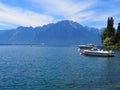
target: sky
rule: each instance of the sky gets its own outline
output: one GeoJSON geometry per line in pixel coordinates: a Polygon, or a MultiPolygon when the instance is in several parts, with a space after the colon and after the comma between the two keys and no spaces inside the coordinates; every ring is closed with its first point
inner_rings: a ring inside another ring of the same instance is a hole
{"type": "Polygon", "coordinates": [[[34,27],[46,25],[50,23],[55,23],[59,21],[66,20],[71,20],[79,23],[84,26],[94,27],[97,28],[101,28],[106,27],[108,17],[113,17],[114,19],[114,27],[117,27],[117,25],[120,21],[120,0],[0,0],[0,30],[2,30],[16,28],[19,26],[21,26],[30,27],[30,26],[34,27]]]}

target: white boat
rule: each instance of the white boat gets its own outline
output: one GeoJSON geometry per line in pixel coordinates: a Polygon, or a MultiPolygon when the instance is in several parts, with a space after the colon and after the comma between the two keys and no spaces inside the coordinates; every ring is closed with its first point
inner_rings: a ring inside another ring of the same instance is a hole
{"type": "Polygon", "coordinates": [[[80,53],[83,55],[95,56],[108,57],[114,57],[114,52],[110,50],[111,51],[98,50],[100,49],[95,48],[94,49],[88,50],[84,50],[80,53]]]}
{"type": "Polygon", "coordinates": [[[79,45],[77,46],[81,49],[90,49],[96,46],[92,44],[87,44],[85,45],[79,45]]]}

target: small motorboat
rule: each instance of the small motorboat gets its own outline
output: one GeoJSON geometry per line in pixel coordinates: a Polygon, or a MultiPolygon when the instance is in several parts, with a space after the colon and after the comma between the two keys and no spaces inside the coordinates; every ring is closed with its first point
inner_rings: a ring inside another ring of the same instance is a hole
{"type": "Polygon", "coordinates": [[[90,49],[96,46],[92,44],[87,44],[85,45],[79,45],[77,46],[81,49],[90,49]]]}
{"type": "Polygon", "coordinates": [[[80,53],[83,55],[95,56],[108,57],[114,57],[114,52],[112,50],[108,51],[107,50],[103,51],[105,50],[101,50],[99,49],[94,47],[94,48],[86,50],[84,50],[80,53]]]}

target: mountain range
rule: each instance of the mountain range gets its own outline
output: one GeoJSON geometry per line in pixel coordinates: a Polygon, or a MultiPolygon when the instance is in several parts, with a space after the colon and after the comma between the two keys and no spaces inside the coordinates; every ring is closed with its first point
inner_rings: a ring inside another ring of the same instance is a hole
{"type": "Polygon", "coordinates": [[[0,44],[30,44],[47,45],[53,46],[54,45],[71,45],[86,44],[90,43],[95,44],[100,44],[100,30],[95,28],[91,28],[86,26],[85,27],[76,22],[75,22],[68,20],[63,20],[65,21],[56,22],[58,23],[53,23],[39,27],[34,27],[36,28],[30,27],[25,27],[21,26],[15,29],[7,30],[0,30],[0,44]]]}

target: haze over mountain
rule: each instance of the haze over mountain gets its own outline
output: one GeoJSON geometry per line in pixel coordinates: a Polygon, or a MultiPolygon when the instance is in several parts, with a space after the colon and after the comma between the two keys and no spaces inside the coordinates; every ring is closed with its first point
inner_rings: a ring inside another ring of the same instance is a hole
{"type": "Polygon", "coordinates": [[[7,30],[1,30],[0,33],[0,44],[37,44],[42,45],[40,44],[51,45],[71,45],[86,44],[91,43],[96,44],[100,44],[100,31],[97,29],[93,28],[85,27],[76,22],[71,21],[67,20],[66,20],[55,23],[56,24],[52,23],[47,25],[45,25],[41,27],[34,27],[36,28],[30,27],[23,27],[21,26],[15,29],[7,30]]]}

